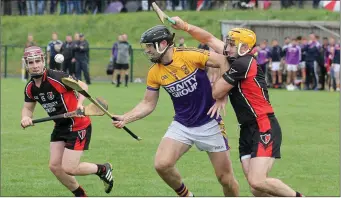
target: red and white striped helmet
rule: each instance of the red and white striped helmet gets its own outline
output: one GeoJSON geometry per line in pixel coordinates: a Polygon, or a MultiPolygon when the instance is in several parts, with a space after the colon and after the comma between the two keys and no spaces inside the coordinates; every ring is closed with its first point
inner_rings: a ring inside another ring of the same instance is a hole
{"type": "Polygon", "coordinates": [[[28,62],[31,61],[35,61],[37,59],[41,59],[42,63],[43,62],[44,67],[45,65],[45,55],[43,51],[40,47],[36,46],[32,46],[30,47],[25,48],[23,57],[23,61],[26,67],[28,66],[28,62]]]}

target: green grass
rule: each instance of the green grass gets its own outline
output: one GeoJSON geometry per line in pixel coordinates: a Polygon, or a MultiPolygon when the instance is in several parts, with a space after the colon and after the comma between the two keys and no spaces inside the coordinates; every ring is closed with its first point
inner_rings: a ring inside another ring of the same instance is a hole
{"type": "MultiPolygon", "coordinates": [[[[326,92],[289,92],[282,90],[270,90],[270,98],[283,131],[282,154],[282,159],[276,162],[270,175],[279,178],[297,190],[308,196],[339,196],[340,192],[339,116],[339,94],[326,92]]],[[[93,134],[89,151],[84,154],[83,161],[99,163],[110,161],[113,165],[116,184],[110,196],[175,196],[174,192],[160,179],[153,167],[153,158],[158,145],[172,119],[174,112],[169,96],[162,90],[157,109],[149,117],[128,125],[131,130],[143,138],[141,142],[136,141],[123,131],[112,127],[110,119],[106,117],[93,117],[93,134]]],[[[72,194],[62,186],[49,170],[48,166],[49,152],[49,140],[53,122],[39,124],[24,130],[20,127],[20,114],[23,102],[23,92],[25,84],[16,79],[1,80],[2,85],[1,122],[1,196],[71,196],[72,194]]],[[[198,196],[223,196],[220,186],[216,180],[213,169],[206,154],[193,147],[179,162],[177,166],[187,186],[198,196]]],[[[107,83],[95,83],[89,87],[89,92],[94,96],[101,96],[108,100],[110,112],[121,114],[131,109],[142,99],[145,88],[144,84],[132,84],[127,88],[117,88],[107,83]]],[[[237,122],[230,104],[227,109],[227,115],[224,119],[226,125],[230,146],[232,147],[231,154],[234,171],[240,185],[240,196],[251,196],[238,159],[238,139],[237,122]]],[[[109,196],[103,192],[102,182],[96,176],[84,176],[76,178],[91,196],[109,196]]],[[[43,117],[47,115],[38,104],[34,118],[43,117]]]]}
{"type": "MultiPolygon", "coordinates": [[[[39,46],[46,46],[51,37],[52,31],[57,31],[61,40],[65,40],[65,35],[69,33],[79,32],[83,32],[89,42],[91,47],[111,48],[118,35],[123,33],[127,33],[129,37],[129,41],[135,49],[140,49],[139,40],[142,33],[147,29],[155,25],[160,23],[154,12],[138,12],[134,13],[105,15],[71,15],[73,16],[65,15],[61,16],[57,15],[37,16],[3,16],[1,21],[2,23],[2,44],[14,44],[24,46],[28,33],[32,33],[39,46]]],[[[223,11],[180,12],[166,12],[171,16],[179,16],[193,24],[208,30],[220,39],[220,25],[219,20],[291,20],[300,21],[304,20],[333,21],[340,21],[339,14],[320,9],[319,10],[305,9],[304,11],[295,9],[287,10],[247,11],[237,11],[233,10],[223,11]]],[[[90,53],[90,68],[92,76],[104,78],[106,66],[109,60],[110,50],[97,50],[93,49],[90,53]]],[[[22,52],[23,48],[8,48],[8,72],[11,76],[20,74],[22,52]]],[[[134,77],[145,77],[150,64],[147,59],[139,50],[134,50],[134,77]]],[[[194,40],[184,32],[176,31],[176,37],[184,36],[188,46],[197,46],[198,42],[194,40]]],[[[2,67],[0,72],[4,73],[4,67],[2,67]]],[[[4,61],[4,55],[2,51],[2,61],[4,61]]]]}

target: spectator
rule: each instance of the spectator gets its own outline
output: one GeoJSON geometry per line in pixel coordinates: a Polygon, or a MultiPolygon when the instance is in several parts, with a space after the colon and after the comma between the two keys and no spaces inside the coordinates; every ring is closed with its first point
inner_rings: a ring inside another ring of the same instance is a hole
{"type": "Polygon", "coordinates": [[[125,73],[125,84],[126,88],[128,86],[129,72],[129,68],[130,58],[132,54],[132,48],[130,44],[128,42],[128,36],[125,34],[123,34],[121,38],[123,40],[120,42],[118,42],[117,47],[117,54],[115,68],[118,72],[117,77],[117,82],[116,87],[119,87],[121,83],[120,81],[121,75],[122,77],[125,73]]]}
{"type": "Polygon", "coordinates": [[[304,83],[306,80],[306,74],[305,63],[306,51],[303,50],[307,44],[307,39],[305,37],[299,36],[297,37],[298,45],[300,46],[301,50],[301,60],[299,66],[301,73],[302,81],[301,85],[301,89],[305,88],[304,87],[304,83]]]}
{"type": "Polygon", "coordinates": [[[327,82],[329,91],[336,90],[336,87],[334,75],[334,71],[332,67],[333,53],[334,55],[335,39],[332,37],[329,38],[328,55],[329,53],[327,64],[327,82]]]}
{"type": "Polygon", "coordinates": [[[270,65],[272,77],[272,83],[273,87],[281,86],[282,84],[282,74],[280,65],[282,57],[282,50],[281,46],[279,46],[278,42],[275,38],[272,42],[272,47],[270,50],[271,57],[270,61],[270,65]],[[278,79],[278,85],[276,81],[276,80],[276,76],[278,79]]]}
{"type": "Polygon", "coordinates": [[[313,33],[312,32],[309,36],[310,39],[308,43],[303,50],[306,52],[306,58],[305,56],[306,66],[306,83],[305,81],[306,87],[304,88],[308,90],[311,89],[309,84],[313,84],[312,89],[316,90],[317,89],[318,77],[316,69],[317,69],[317,61],[319,54],[319,49],[321,46],[319,42],[318,42],[315,34],[313,33]]]}
{"type": "Polygon", "coordinates": [[[113,70],[111,74],[112,74],[112,84],[116,84],[115,77],[116,77],[115,74],[115,70],[117,57],[118,49],[118,43],[121,42],[122,42],[122,35],[119,35],[116,42],[113,45],[112,50],[111,59],[113,66],[113,70]]]}
{"type": "Polygon", "coordinates": [[[298,65],[300,61],[301,53],[301,48],[298,46],[296,38],[293,38],[291,44],[287,49],[286,55],[285,58],[285,62],[287,66],[287,84],[286,82],[287,89],[293,90],[295,88],[296,78],[296,73],[298,69],[298,65]]]}
{"type": "Polygon", "coordinates": [[[61,53],[62,53],[64,57],[63,68],[62,68],[64,72],[66,72],[75,77],[75,66],[72,62],[73,54],[73,50],[72,45],[73,47],[72,37],[71,35],[67,35],[66,37],[66,41],[63,44],[61,49],[61,53]]]}
{"type": "Polygon", "coordinates": [[[336,91],[340,91],[340,42],[336,44],[335,43],[331,50],[332,56],[332,62],[333,78],[335,81],[336,87],[336,91]]]}
{"type": "Polygon", "coordinates": [[[37,4],[38,10],[38,15],[44,15],[45,9],[45,0],[38,0],[37,4]]]}
{"type": "MultiPolygon", "coordinates": [[[[271,56],[270,52],[266,49],[266,45],[265,42],[262,42],[260,45],[259,51],[257,53],[257,61],[259,65],[264,73],[264,74],[267,74],[267,64],[269,63],[271,56]]],[[[268,75],[264,75],[266,76],[268,75]]]]}
{"type": "Polygon", "coordinates": [[[180,37],[179,40],[179,47],[187,47],[187,45],[185,43],[184,37],[180,37]]]}
{"type": "Polygon", "coordinates": [[[26,0],[27,14],[27,15],[32,16],[30,15],[34,15],[36,14],[35,1],[36,0],[26,0]]]}
{"type": "Polygon", "coordinates": [[[61,40],[58,40],[58,34],[55,32],[53,32],[52,35],[52,40],[48,43],[47,48],[47,64],[48,64],[50,69],[57,70],[61,70],[61,65],[60,63],[56,63],[54,59],[54,56],[59,53],[63,43],[61,40]]]}
{"type": "Polygon", "coordinates": [[[204,43],[200,43],[198,47],[199,49],[210,50],[209,46],[208,45],[204,43]]]}
{"type": "Polygon", "coordinates": [[[89,72],[89,44],[87,40],[85,40],[85,35],[81,33],[80,35],[79,33],[79,41],[75,41],[75,44],[73,50],[74,50],[74,54],[76,66],[76,78],[80,80],[82,80],[82,70],[86,82],[88,85],[91,84],[89,72]]]}
{"type": "Polygon", "coordinates": [[[17,4],[18,6],[19,14],[22,15],[26,15],[26,4],[24,0],[18,0],[17,4]]]}
{"type": "Polygon", "coordinates": [[[57,0],[50,0],[50,14],[54,14],[57,9],[57,0]]]}
{"type": "Polygon", "coordinates": [[[60,5],[60,15],[66,14],[67,12],[67,4],[66,0],[61,0],[59,1],[60,5]]]}
{"type": "Polygon", "coordinates": [[[323,40],[322,46],[320,49],[320,53],[319,57],[320,57],[318,61],[317,60],[320,70],[319,80],[320,86],[319,90],[325,90],[325,81],[327,73],[327,68],[329,53],[328,49],[329,45],[329,42],[327,37],[324,37],[323,40]]]}

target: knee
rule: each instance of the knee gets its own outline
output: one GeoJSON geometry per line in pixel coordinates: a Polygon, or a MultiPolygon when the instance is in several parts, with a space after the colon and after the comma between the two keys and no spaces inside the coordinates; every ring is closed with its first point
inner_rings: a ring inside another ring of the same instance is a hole
{"type": "Polygon", "coordinates": [[[57,174],[62,171],[62,168],[60,164],[58,164],[50,163],[49,166],[49,168],[52,173],[56,175],[57,174]]]}
{"type": "Polygon", "coordinates": [[[222,186],[231,186],[238,185],[238,184],[235,178],[234,177],[233,173],[222,173],[224,174],[217,175],[217,178],[219,182],[222,186]]]}
{"type": "Polygon", "coordinates": [[[170,160],[164,159],[156,159],[154,163],[154,167],[156,171],[160,173],[161,172],[166,172],[166,171],[174,166],[174,162],[173,164],[170,160]]]}
{"type": "Polygon", "coordinates": [[[257,195],[257,192],[262,190],[262,185],[263,181],[261,179],[253,178],[249,177],[248,180],[249,185],[251,189],[252,194],[253,193],[255,192],[257,195]]]}

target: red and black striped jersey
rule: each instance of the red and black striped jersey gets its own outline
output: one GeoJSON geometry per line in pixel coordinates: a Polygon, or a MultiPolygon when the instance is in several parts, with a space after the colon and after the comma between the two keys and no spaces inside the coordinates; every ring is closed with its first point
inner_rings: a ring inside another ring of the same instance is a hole
{"type": "Polygon", "coordinates": [[[239,124],[242,124],[257,120],[262,118],[268,114],[273,113],[273,109],[270,103],[265,76],[261,68],[257,64],[256,59],[250,54],[243,56],[238,58],[232,63],[230,69],[222,77],[230,84],[234,86],[229,93],[230,100],[236,114],[239,124]]]}
{"type": "MultiPolygon", "coordinates": [[[[42,80],[40,87],[37,87],[33,79],[30,80],[27,84],[24,91],[25,98],[25,102],[39,102],[48,114],[50,116],[52,116],[69,112],[76,110],[78,101],[78,97],[76,92],[74,90],[62,83],[61,79],[65,77],[69,77],[69,74],[59,71],[54,70],[46,69],[43,75],[42,80]]],[[[55,120],[55,128],[70,128],[71,131],[75,131],[83,129],[90,125],[91,121],[89,117],[76,117],[72,118],[62,119],[55,120]]]]}

